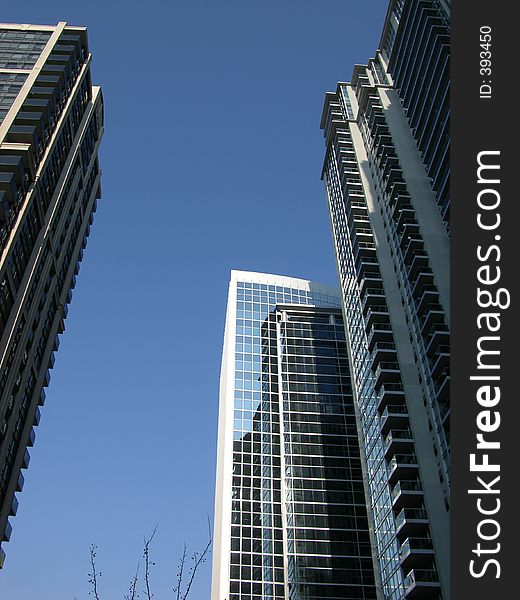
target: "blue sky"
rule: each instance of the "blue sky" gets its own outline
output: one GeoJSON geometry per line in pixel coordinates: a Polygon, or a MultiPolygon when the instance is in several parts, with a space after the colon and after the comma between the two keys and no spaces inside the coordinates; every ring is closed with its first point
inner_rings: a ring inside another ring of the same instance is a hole
{"type": "MultiPolygon", "coordinates": [[[[18,600],[87,600],[88,545],[97,543],[103,600],[122,598],[142,551],[142,535],[159,525],[152,551],[155,600],[171,598],[177,562],[184,539],[193,550],[206,544],[206,513],[213,514],[219,371],[229,270],[233,268],[278,273],[337,285],[325,197],[320,176],[324,150],[319,124],[324,93],[351,76],[353,63],[367,61],[377,47],[387,0],[248,0],[144,2],[77,2],[24,0],[3,5],[2,18],[5,22],[54,23],[62,20],[89,27],[93,81],[104,88],[106,129],[101,152],[102,194],[58,353],[19,508],[0,581],[0,595],[18,600]]],[[[203,568],[190,600],[208,600],[210,587],[210,560],[203,568]]]]}

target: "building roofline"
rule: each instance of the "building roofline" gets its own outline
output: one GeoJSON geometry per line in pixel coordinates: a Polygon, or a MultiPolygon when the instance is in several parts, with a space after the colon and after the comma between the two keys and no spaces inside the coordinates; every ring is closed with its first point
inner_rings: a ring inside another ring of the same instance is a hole
{"type": "Polygon", "coordinates": [[[282,275],[264,273],[249,271],[245,271],[232,269],[230,273],[230,278],[233,282],[240,281],[287,287],[291,287],[316,291],[321,291],[333,296],[340,298],[340,294],[339,289],[329,285],[315,282],[305,279],[282,275]]]}

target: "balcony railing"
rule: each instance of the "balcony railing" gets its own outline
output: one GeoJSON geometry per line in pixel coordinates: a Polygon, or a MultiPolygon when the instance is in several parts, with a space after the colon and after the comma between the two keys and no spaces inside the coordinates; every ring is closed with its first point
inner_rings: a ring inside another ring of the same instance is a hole
{"type": "Polygon", "coordinates": [[[410,537],[404,541],[399,550],[401,564],[403,568],[428,565],[431,561],[434,555],[433,546],[431,539],[427,537],[410,537]]]}
{"type": "Polygon", "coordinates": [[[407,428],[405,429],[399,429],[391,430],[389,434],[385,437],[385,442],[387,446],[395,441],[402,440],[413,440],[412,432],[407,428]]]}
{"type": "Polygon", "coordinates": [[[437,598],[440,585],[438,573],[435,569],[430,568],[426,569],[413,569],[409,571],[404,579],[405,594],[407,598],[437,598]]]}
{"type": "Polygon", "coordinates": [[[398,529],[403,526],[406,521],[415,520],[427,520],[428,516],[426,510],[422,508],[403,508],[397,516],[395,521],[397,530],[398,529]]]}
{"type": "Polygon", "coordinates": [[[398,382],[400,379],[400,367],[399,363],[395,361],[391,362],[385,361],[374,361],[373,364],[377,364],[375,371],[375,388],[379,389],[383,383],[390,382],[398,382]]]}
{"type": "Polygon", "coordinates": [[[413,550],[428,550],[433,549],[433,545],[431,539],[427,537],[412,537],[406,539],[401,546],[400,550],[400,554],[403,554],[408,551],[413,550]]]}
{"type": "MultiPolygon", "coordinates": [[[[392,506],[394,510],[400,510],[406,507],[418,508],[422,505],[424,497],[422,486],[420,481],[416,479],[399,479],[392,490],[392,506]]],[[[401,477],[413,477],[414,473],[406,473],[401,475],[401,477]]],[[[410,470],[415,470],[415,465],[410,465],[410,470]]],[[[417,475],[417,471],[415,471],[415,475],[417,475]]]]}
{"type": "Polygon", "coordinates": [[[370,351],[376,342],[389,342],[393,341],[392,329],[391,324],[387,323],[379,323],[373,325],[368,335],[367,340],[370,351]]]}
{"type": "MultiPolygon", "coordinates": [[[[429,523],[427,514],[421,503],[411,507],[407,506],[401,510],[396,518],[396,534],[398,539],[401,540],[413,537],[425,537],[428,533],[428,527],[429,523]]],[[[422,502],[422,498],[419,494],[417,497],[420,503],[422,502]]]]}
{"type": "Polygon", "coordinates": [[[378,393],[378,410],[380,414],[389,403],[394,403],[403,402],[405,397],[403,388],[402,383],[385,383],[379,388],[378,393]]]}

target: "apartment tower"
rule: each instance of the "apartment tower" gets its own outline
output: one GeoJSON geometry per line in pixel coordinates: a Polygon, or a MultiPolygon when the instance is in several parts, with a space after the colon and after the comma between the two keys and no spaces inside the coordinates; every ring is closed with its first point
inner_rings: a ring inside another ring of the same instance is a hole
{"type": "Polygon", "coordinates": [[[335,289],[294,278],[232,270],[228,299],[221,373],[212,593],[211,600],[274,600],[377,599],[373,557],[369,532],[361,462],[340,299],[335,289]]]}
{"type": "Polygon", "coordinates": [[[45,394],[64,322],[100,193],[100,173],[97,155],[103,128],[103,102],[100,88],[92,85],[90,70],[91,57],[85,28],[69,26],[63,22],[52,26],[0,24],[0,539],[0,566],[5,556],[1,543],[9,540],[11,528],[8,518],[16,514],[18,502],[15,493],[22,491],[24,480],[22,472],[29,464],[29,447],[33,445],[45,394]]]}
{"type": "Polygon", "coordinates": [[[336,92],[326,94],[321,123],[327,145],[322,175],[326,188],[341,289],[347,346],[352,372],[353,389],[369,503],[369,518],[376,548],[377,568],[384,599],[417,598],[449,599],[449,406],[449,113],[449,8],[443,0],[391,0],[379,49],[367,65],[355,65],[351,82],[338,84],[336,92]]]}

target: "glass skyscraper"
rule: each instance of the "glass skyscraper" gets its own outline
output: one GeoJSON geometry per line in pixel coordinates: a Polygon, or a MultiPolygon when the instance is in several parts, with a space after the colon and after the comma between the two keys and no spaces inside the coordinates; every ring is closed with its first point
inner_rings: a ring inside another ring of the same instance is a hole
{"type": "Polygon", "coordinates": [[[221,377],[213,568],[212,600],[248,600],[289,599],[293,600],[356,599],[373,600],[377,597],[358,438],[340,300],[337,290],[300,279],[232,270],[228,298],[221,377]]]}
{"type": "MultiPolygon", "coordinates": [[[[92,85],[90,70],[91,57],[85,28],[69,26],[63,22],[53,26],[0,24],[0,544],[9,540],[11,528],[8,518],[16,514],[18,502],[15,494],[22,490],[24,482],[22,471],[29,463],[28,447],[33,445],[40,413],[59,341],[58,335],[64,331],[64,321],[100,194],[100,172],[97,155],[103,131],[103,102],[100,88],[92,85]]],[[[0,546],[0,567],[4,559],[4,551],[0,546]]]]}
{"type": "Polygon", "coordinates": [[[355,65],[351,82],[339,84],[335,93],[327,93],[321,123],[327,145],[322,177],[325,181],[344,310],[347,345],[350,358],[369,499],[369,519],[374,532],[378,570],[384,598],[449,598],[449,378],[449,134],[449,12],[444,1],[390,1],[380,49],[367,65],[355,65]]]}

